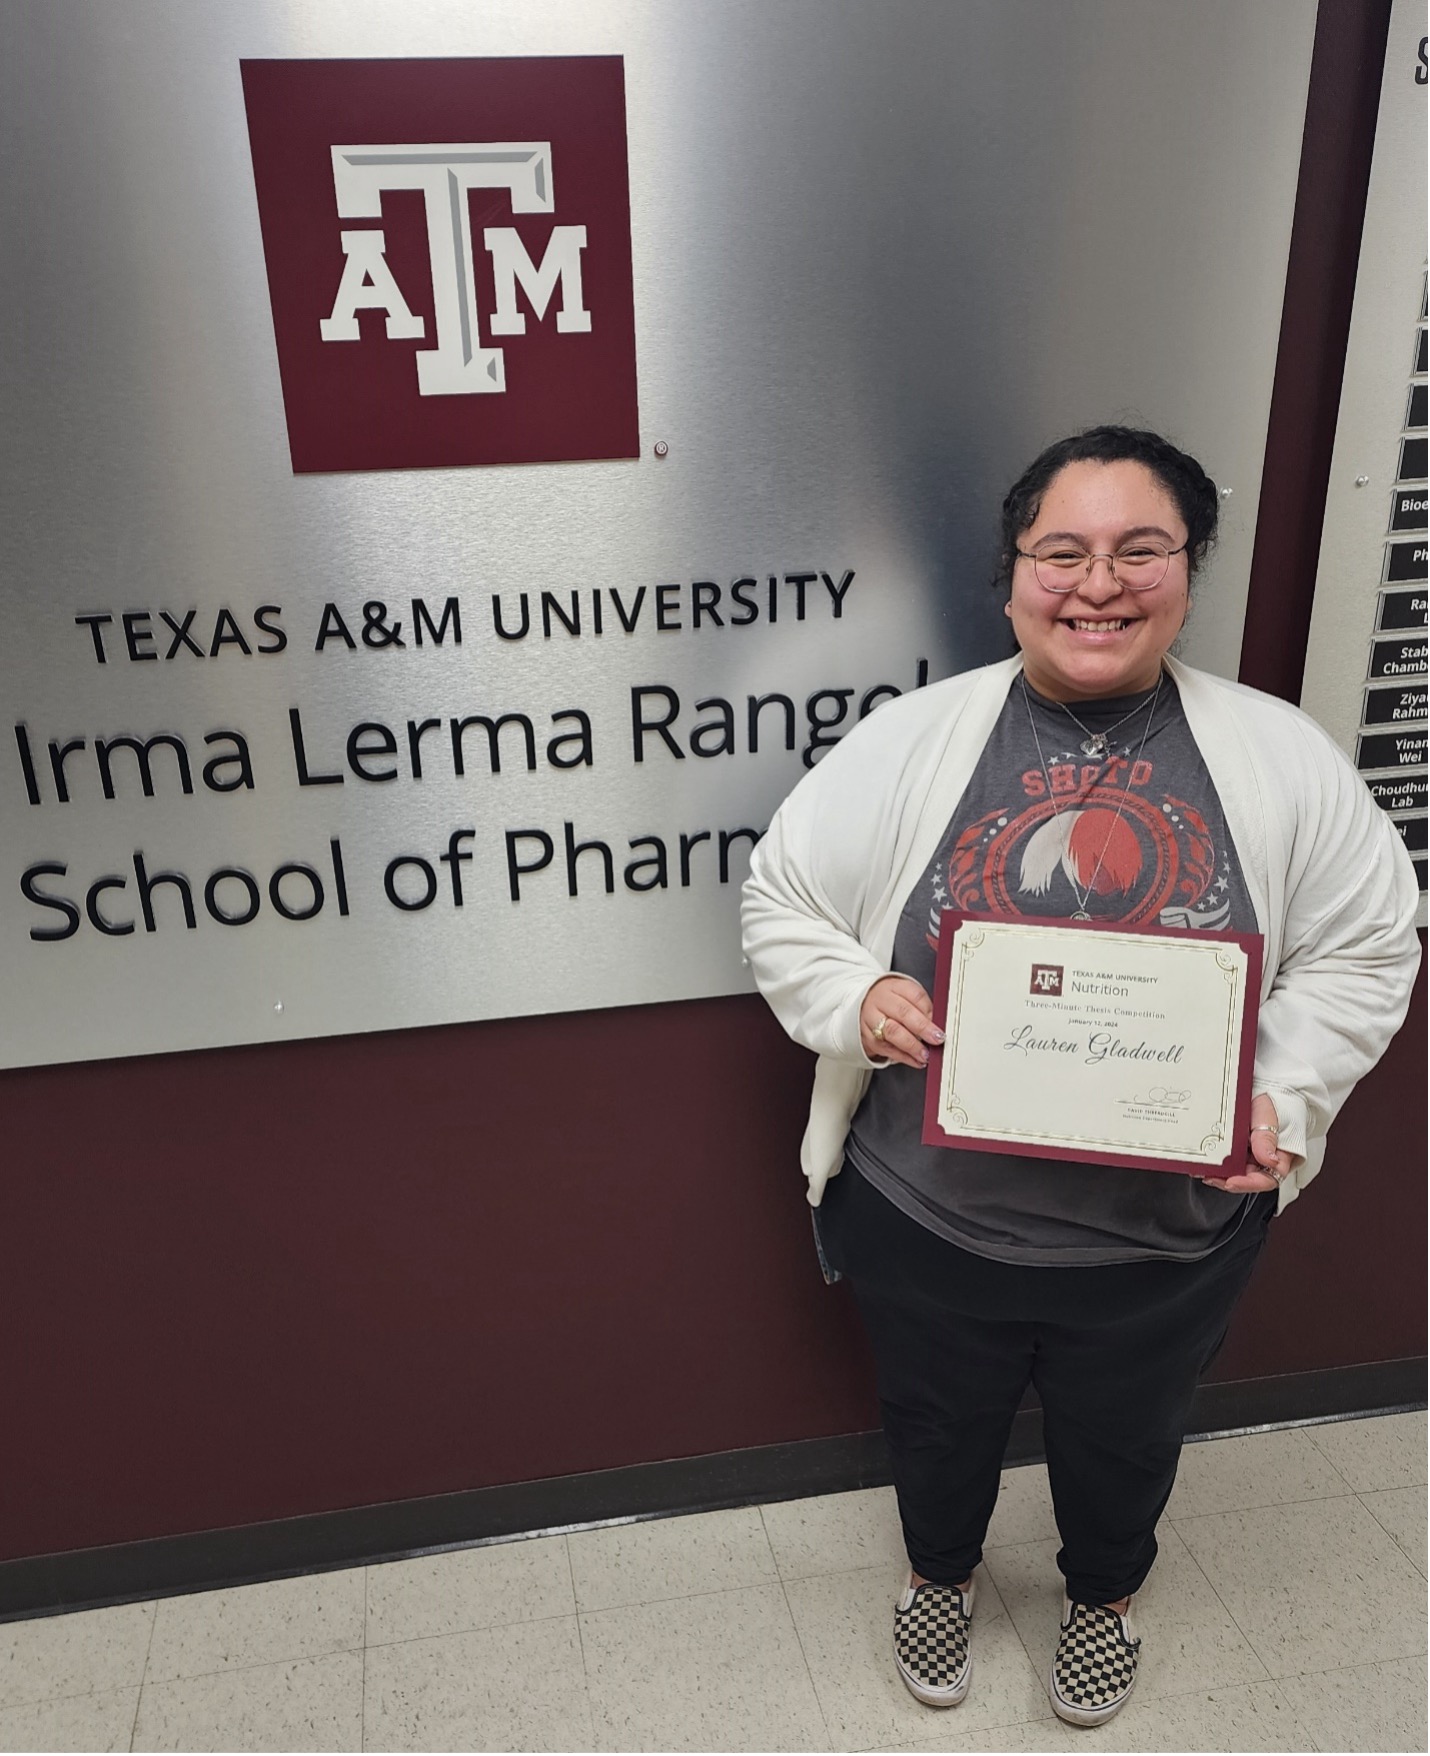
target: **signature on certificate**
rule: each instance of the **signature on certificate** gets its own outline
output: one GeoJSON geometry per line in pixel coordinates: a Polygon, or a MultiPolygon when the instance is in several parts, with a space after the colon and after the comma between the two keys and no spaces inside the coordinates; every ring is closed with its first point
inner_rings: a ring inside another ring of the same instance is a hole
{"type": "Polygon", "coordinates": [[[1154,1085],[1143,1095],[1131,1101],[1139,1107],[1178,1109],[1184,1107],[1192,1095],[1189,1089],[1171,1088],[1160,1085],[1154,1085]]]}

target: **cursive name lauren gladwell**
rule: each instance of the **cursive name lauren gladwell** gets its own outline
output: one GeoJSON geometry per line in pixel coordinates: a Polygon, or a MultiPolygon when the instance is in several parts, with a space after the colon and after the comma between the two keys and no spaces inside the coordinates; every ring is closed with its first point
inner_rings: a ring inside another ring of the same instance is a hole
{"type": "Polygon", "coordinates": [[[1005,1045],[1007,1050],[1019,1050],[1026,1054],[1044,1054],[1049,1053],[1081,1055],[1088,1064],[1097,1064],[1109,1058],[1175,1064],[1182,1060],[1185,1044],[1173,1043],[1161,1048],[1153,1047],[1144,1040],[1134,1043],[1124,1043],[1121,1038],[1104,1031],[1091,1032],[1084,1041],[1037,1035],[1033,1026],[1024,1024],[1014,1030],[1005,1045]]]}

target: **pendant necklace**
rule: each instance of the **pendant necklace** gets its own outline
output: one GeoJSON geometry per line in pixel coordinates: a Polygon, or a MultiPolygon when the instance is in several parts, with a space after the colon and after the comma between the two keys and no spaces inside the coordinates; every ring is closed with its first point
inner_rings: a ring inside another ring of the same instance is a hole
{"type": "Polygon", "coordinates": [[[1148,701],[1154,698],[1161,685],[1161,675],[1159,671],[1158,683],[1151,696],[1146,698],[1104,731],[1095,732],[1083,724],[1065,703],[1057,703],[1084,735],[1080,748],[1088,757],[1101,761],[1108,756],[1110,736],[1146,706],[1148,701]]]}
{"type": "MultiPolygon", "coordinates": [[[[1064,869],[1079,906],[1070,918],[1074,920],[1092,920],[1088,906],[1114,833],[1121,818],[1137,764],[1141,759],[1153,721],[1162,683],[1160,672],[1158,682],[1151,695],[1109,729],[1114,730],[1150,703],[1150,709],[1135,758],[1129,767],[1128,778],[1120,795],[1117,808],[1087,886],[1080,888],[1070,869],[1072,862],[1068,855],[1068,839],[1063,837],[1065,861],[1064,869]]],[[[1055,819],[1061,821],[1062,812],[1058,804],[1036,726],[1025,676],[1021,680],[1026,712],[1055,819]]],[[[1090,756],[1101,756],[1106,754],[1106,734],[1089,734],[1089,741],[1080,747],[1090,756]],[[1089,747],[1099,741],[1103,748],[1099,751],[1089,747]]],[[[1087,731],[1070,711],[1064,708],[1080,729],[1087,731]]]]}

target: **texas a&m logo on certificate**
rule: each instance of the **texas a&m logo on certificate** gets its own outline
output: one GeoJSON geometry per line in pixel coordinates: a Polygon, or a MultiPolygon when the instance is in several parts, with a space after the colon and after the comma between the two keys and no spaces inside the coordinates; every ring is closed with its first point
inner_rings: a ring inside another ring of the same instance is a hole
{"type": "Polygon", "coordinates": [[[241,64],[253,165],[293,469],[300,473],[634,457],[638,450],[631,246],[622,60],[610,56],[376,61],[250,60],[241,64]]]}

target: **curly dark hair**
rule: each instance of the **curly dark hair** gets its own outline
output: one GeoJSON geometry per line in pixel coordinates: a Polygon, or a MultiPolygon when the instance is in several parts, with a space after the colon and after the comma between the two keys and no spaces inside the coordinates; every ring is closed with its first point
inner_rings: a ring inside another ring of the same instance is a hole
{"type": "Polygon", "coordinates": [[[999,564],[994,586],[1010,589],[1019,536],[1035,522],[1045,490],[1066,465],[1086,461],[1102,463],[1133,461],[1147,467],[1171,496],[1188,528],[1187,550],[1189,578],[1193,577],[1216,538],[1219,504],[1217,488],[1198,462],[1155,432],[1119,426],[1097,426],[1055,442],[1038,455],[1008,492],[1002,504],[999,564]]]}

